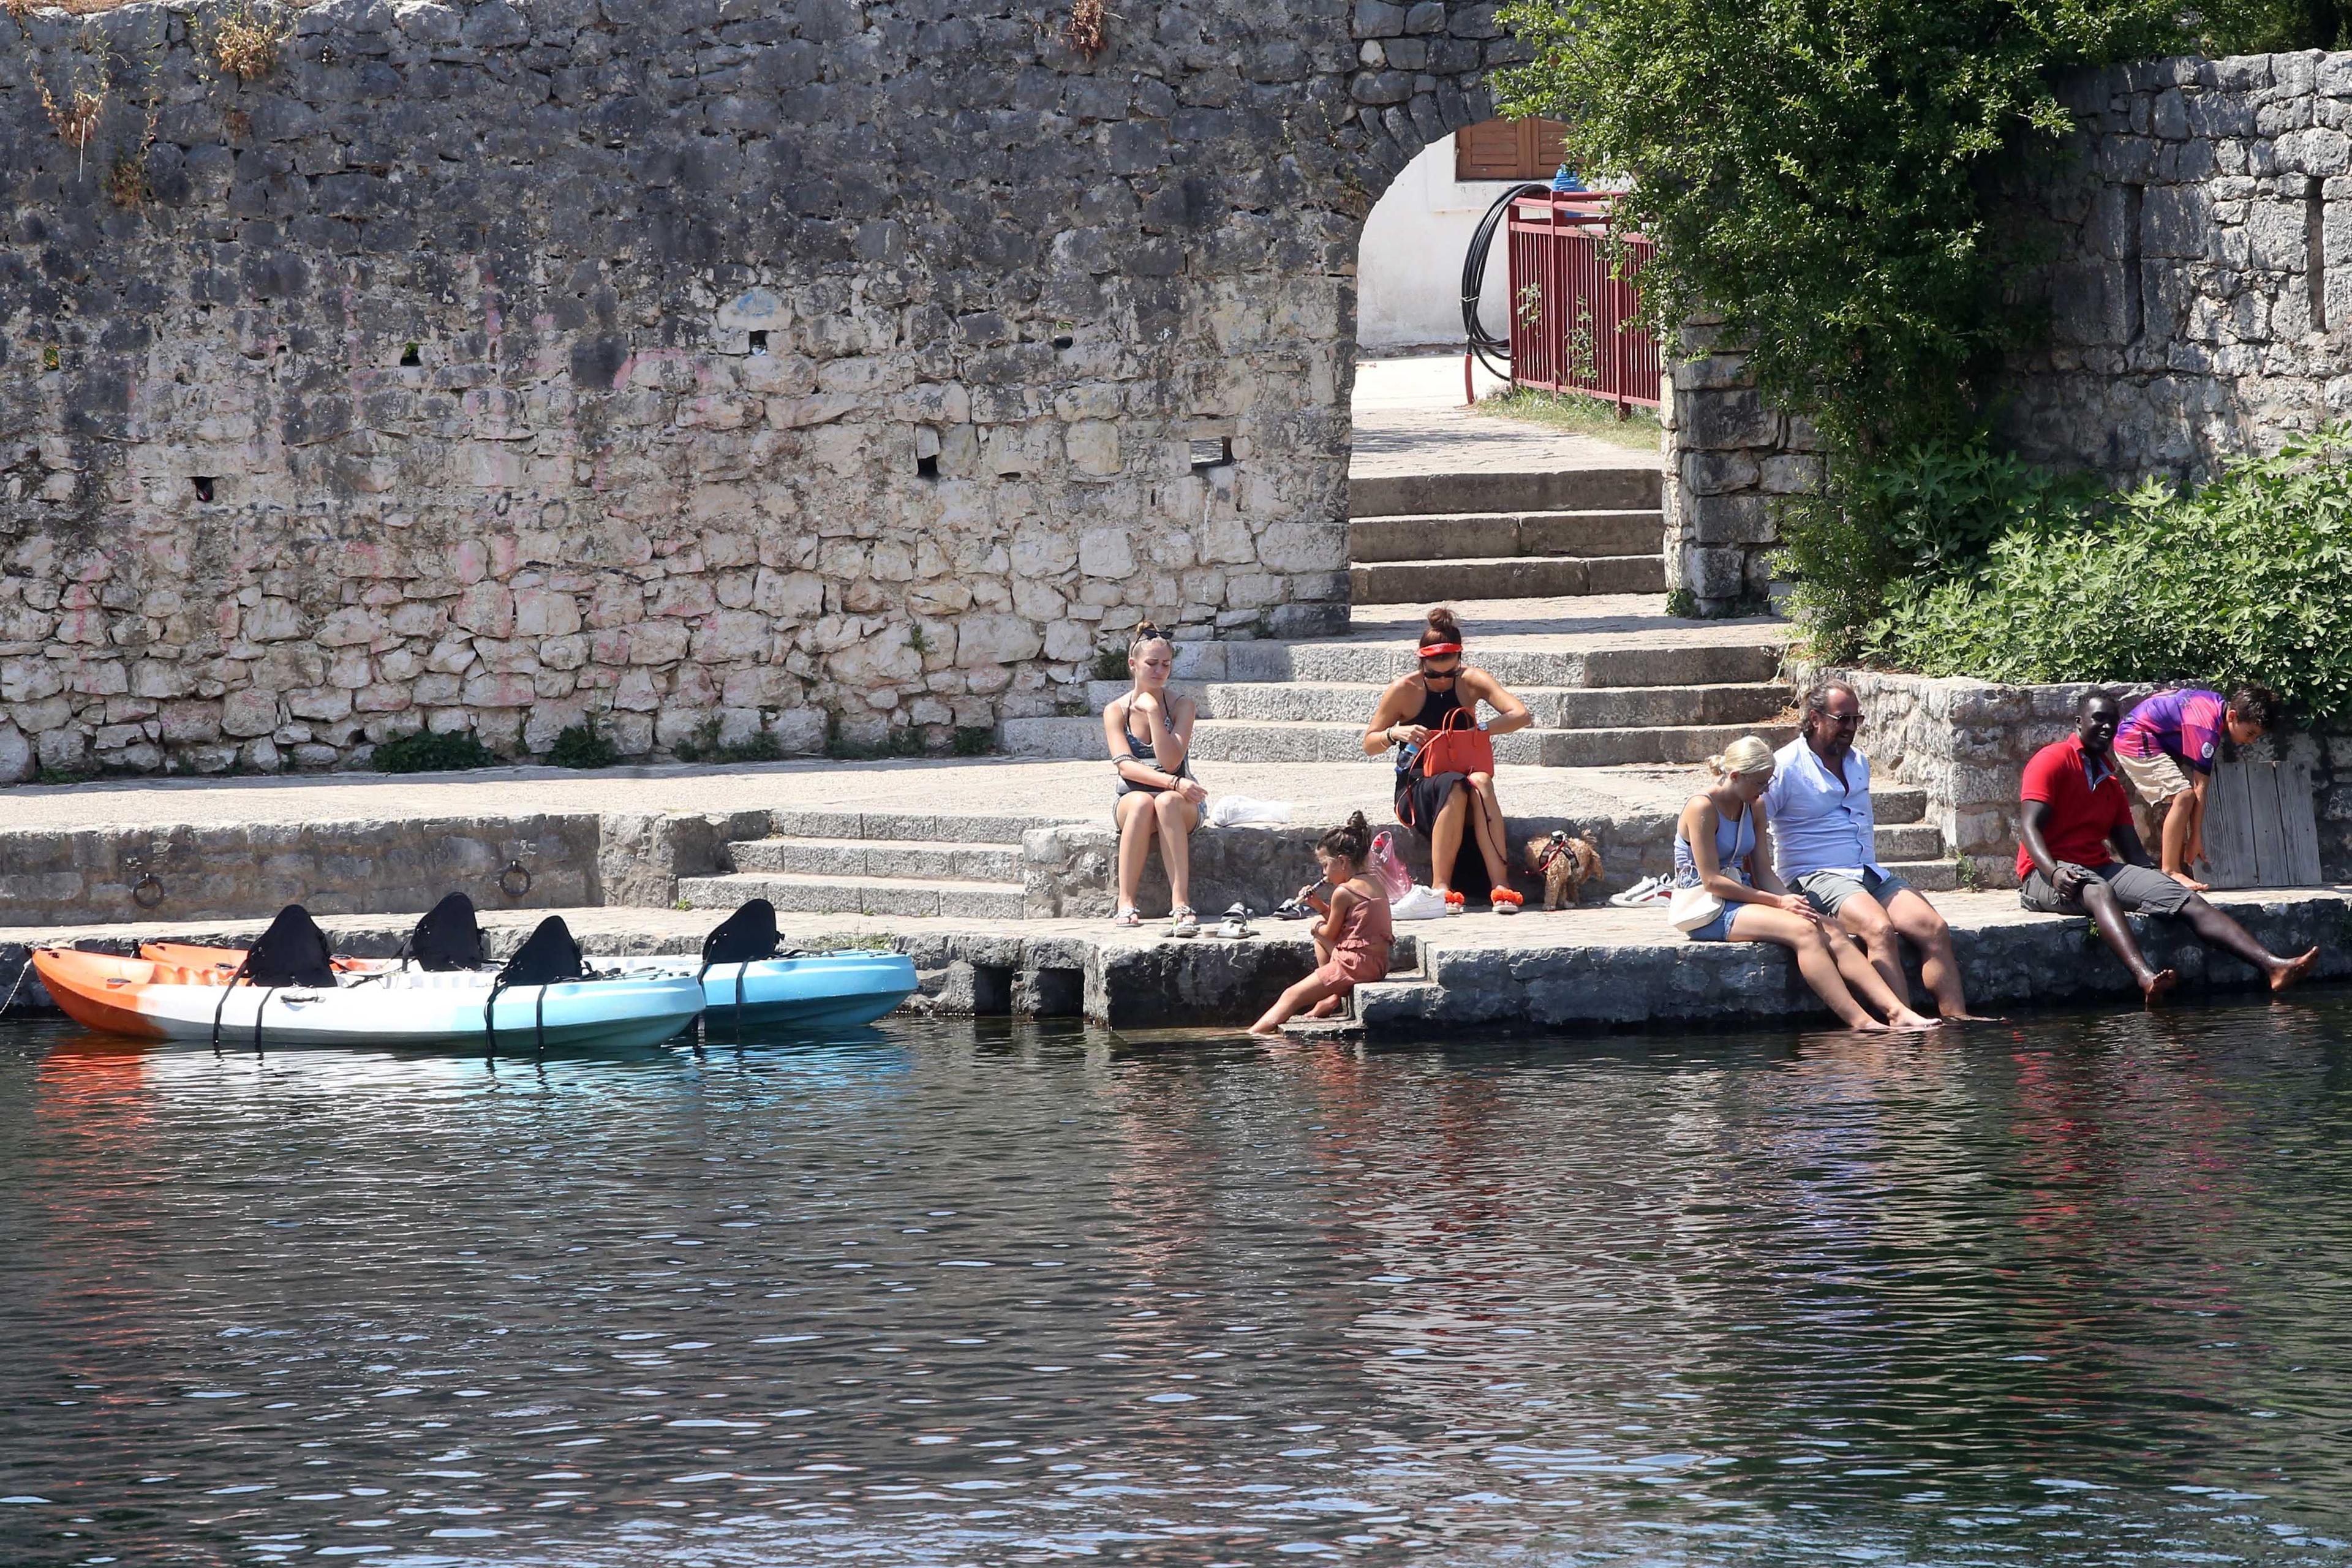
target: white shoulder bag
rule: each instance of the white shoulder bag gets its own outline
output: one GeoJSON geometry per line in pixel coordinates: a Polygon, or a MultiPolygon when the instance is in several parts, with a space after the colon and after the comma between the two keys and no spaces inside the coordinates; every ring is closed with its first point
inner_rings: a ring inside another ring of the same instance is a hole
{"type": "Polygon", "coordinates": [[[1676,929],[1687,932],[1704,927],[1720,917],[1725,908],[1725,901],[1703,885],[1676,888],[1672,893],[1667,908],[1669,921],[1676,929]]]}

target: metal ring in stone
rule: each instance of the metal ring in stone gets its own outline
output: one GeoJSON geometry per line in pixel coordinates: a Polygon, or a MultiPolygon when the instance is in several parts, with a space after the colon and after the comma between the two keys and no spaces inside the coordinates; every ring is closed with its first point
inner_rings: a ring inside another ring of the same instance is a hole
{"type": "Polygon", "coordinates": [[[164,900],[165,890],[160,879],[152,872],[142,876],[131,889],[131,898],[138,906],[147,909],[156,908],[164,900]]]}
{"type": "Polygon", "coordinates": [[[499,889],[509,897],[520,898],[527,894],[532,886],[531,872],[518,859],[512,861],[499,874],[498,882],[499,889]]]}

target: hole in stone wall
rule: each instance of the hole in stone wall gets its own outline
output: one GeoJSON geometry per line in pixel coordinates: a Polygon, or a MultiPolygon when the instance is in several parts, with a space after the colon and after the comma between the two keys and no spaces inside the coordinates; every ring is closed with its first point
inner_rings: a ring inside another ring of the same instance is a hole
{"type": "Polygon", "coordinates": [[[193,477],[192,483],[196,499],[202,503],[211,503],[215,499],[215,479],[211,477],[193,477]]]}
{"type": "Polygon", "coordinates": [[[1058,351],[1066,351],[1074,346],[1074,336],[1066,332],[1058,332],[1052,338],[1052,345],[1058,351]]]}
{"type": "Polygon", "coordinates": [[[406,343],[398,363],[403,367],[416,367],[421,365],[420,344],[413,342],[406,343]]]}
{"type": "Polygon", "coordinates": [[[749,332],[749,352],[755,355],[763,355],[769,353],[769,332],[764,330],[757,330],[749,332]]]}
{"type": "Polygon", "coordinates": [[[1234,461],[1231,437],[1202,439],[1194,439],[1190,442],[1191,466],[1196,471],[1228,465],[1234,461]]]}
{"type": "Polygon", "coordinates": [[[2139,184],[2124,186],[2125,205],[2122,267],[2124,274],[2124,335],[2126,345],[2137,342],[2145,323],[2145,286],[2141,236],[2144,190],[2139,184]]]}
{"type": "Polygon", "coordinates": [[[1033,1018],[1075,1017],[1082,1016],[1084,1000],[1084,970],[1074,968],[1040,968],[1026,977],[1026,1011],[1033,1018]]]}
{"type": "Polygon", "coordinates": [[[934,454],[919,456],[916,460],[916,470],[919,477],[927,479],[935,479],[939,477],[938,457],[934,454]]]}
{"type": "Polygon", "coordinates": [[[2316,176],[2307,178],[2305,192],[2305,226],[2307,280],[2311,331],[2327,331],[2326,300],[2324,182],[2316,176]]]}
{"type": "Polygon", "coordinates": [[[1011,1014],[1015,971],[1009,965],[973,964],[972,969],[972,1010],[975,1016],[1001,1016],[1011,1014]]]}

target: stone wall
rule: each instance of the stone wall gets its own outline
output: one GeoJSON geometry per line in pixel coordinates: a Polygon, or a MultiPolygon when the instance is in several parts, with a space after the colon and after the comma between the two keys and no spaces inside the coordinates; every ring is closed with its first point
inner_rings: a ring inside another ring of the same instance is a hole
{"type": "Polygon", "coordinates": [[[2123,481],[2155,474],[2194,482],[2230,453],[2274,449],[2285,436],[2352,413],[2352,55],[2312,52],[2215,59],[2166,59],[2085,75],[2064,85],[2061,96],[2081,122],[2063,162],[2005,195],[2001,211],[2029,246],[2046,247],[2050,260],[2021,279],[2019,305],[2050,312],[2047,340],[2010,366],[2003,430],[2025,456],[2063,467],[2095,468],[2123,481]]]}
{"type": "Polygon", "coordinates": [[[628,756],[704,739],[945,746],[953,729],[1055,710],[1143,615],[1208,638],[1324,631],[1342,624],[1355,237],[1376,193],[1423,145],[1490,112],[1486,70],[1512,53],[1486,3],[1205,0],[1110,16],[1099,56],[1068,47],[1066,9],[909,0],[328,0],[289,14],[275,68],[249,81],[223,71],[213,45],[225,11],[210,1],[78,17],[49,10],[0,15],[0,778],[87,768],[209,772],[349,765],[404,731],[467,731],[512,755],[593,716],[628,756]]]}
{"type": "MultiPolygon", "coordinates": [[[[2040,262],[2018,274],[2013,308],[2047,320],[2042,340],[2006,366],[1995,408],[2005,437],[2031,459],[2130,482],[2153,475],[2194,483],[2231,453],[2273,450],[2289,435],[2352,414],[2352,54],[2312,52],[2215,59],[2165,59],[2084,74],[2063,85],[2062,97],[2080,122],[2063,153],[1988,199],[1990,227],[2040,262]]],[[[1801,421],[1779,421],[1759,404],[1741,361],[1700,327],[1685,342],[1690,361],[1675,368],[1669,437],[1669,577],[1717,611],[1770,579],[1771,499],[1818,483],[1818,459],[1801,421]]]]}
{"type": "Polygon", "coordinates": [[[0,831],[0,901],[12,925],[264,918],[296,901],[318,915],[417,913],[452,891],[463,891],[484,910],[626,906],[669,909],[678,898],[679,879],[732,870],[728,845],[771,832],[768,811],[719,814],[583,812],[297,822],[257,821],[221,826],[0,831]]]}
{"type": "Polygon", "coordinates": [[[1750,382],[1745,353],[1723,340],[1713,322],[1685,325],[1662,391],[1661,419],[1667,453],[1663,477],[1666,582],[1688,589],[1705,614],[1726,614],[1748,608],[1769,595],[1772,581],[1767,550],[1778,538],[1775,507],[1788,496],[1811,493],[1822,481],[1822,462],[1810,422],[1768,405],[1750,382]]]}
{"type": "MultiPolygon", "coordinates": [[[[1922,788],[1927,796],[1926,819],[1942,831],[1948,847],[1969,859],[1979,886],[2012,887],[2021,826],[2018,791],[2024,764],[2037,750],[2071,733],[2086,683],[2006,686],[1964,679],[1934,679],[1867,670],[1842,670],[1835,673],[1853,686],[1867,718],[1861,746],[1883,774],[1922,788]]],[[[2301,763],[2312,770],[2323,868],[2331,879],[2352,879],[2352,736],[2289,733],[2268,737],[2259,744],[2270,753],[2301,763]]],[[[2126,709],[2153,689],[2144,686],[2107,685],[2126,709]]]]}

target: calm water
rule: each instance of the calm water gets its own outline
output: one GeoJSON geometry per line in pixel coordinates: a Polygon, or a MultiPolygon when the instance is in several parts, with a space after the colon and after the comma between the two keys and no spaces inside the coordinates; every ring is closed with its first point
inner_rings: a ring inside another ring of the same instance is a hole
{"type": "Polygon", "coordinates": [[[1919,1047],[1785,1034],[1351,1052],[991,1026],[897,1026],[842,1046],[503,1063],[343,1052],[245,1058],[113,1048],[63,1028],[11,1029],[0,1047],[0,1563],[581,1564],[1270,1563],[1313,1555],[1471,1563],[2290,1563],[2352,1559],[2352,1001],[2315,993],[2303,1005],[2044,1020],[1919,1047]]]}

